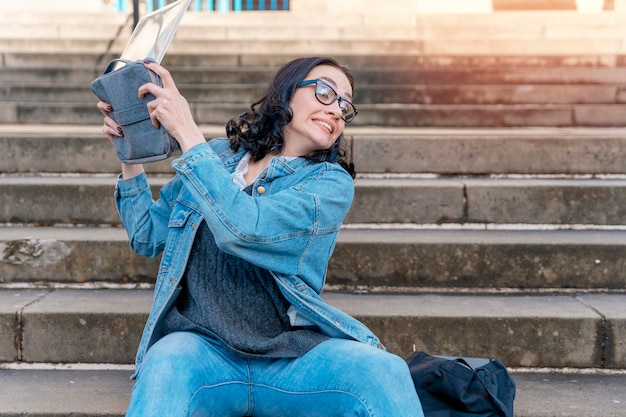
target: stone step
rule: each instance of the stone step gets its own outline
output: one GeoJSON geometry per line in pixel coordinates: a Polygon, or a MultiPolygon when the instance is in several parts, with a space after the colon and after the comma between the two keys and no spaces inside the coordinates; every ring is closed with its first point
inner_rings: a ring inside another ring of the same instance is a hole
{"type": "MultiPolygon", "coordinates": [[[[79,366],[57,369],[52,368],[0,369],[0,382],[4,388],[0,393],[0,417],[12,417],[18,415],[28,415],[34,417],[43,417],[53,415],[57,417],[123,417],[129,400],[133,382],[130,378],[132,371],[127,369],[86,369],[79,366]]],[[[561,416],[584,417],[622,417],[626,411],[626,399],[623,388],[626,383],[626,375],[619,373],[611,373],[601,370],[585,373],[571,369],[565,372],[543,371],[523,372],[511,368],[512,376],[516,384],[516,395],[514,407],[516,417],[544,417],[561,416]]]]}
{"type": "MultiPolygon", "coordinates": [[[[349,125],[344,132],[358,173],[462,175],[583,175],[626,174],[626,130],[622,128],[540,128],[444,129],[360,127],[349,125]]],[[[0,154],[7,156],[0,159],[0,172],[33,174],[40,173],[119,173],[120,165],[112,146],[103,136],[100,126],[80,125],[0,125],[0,154]],[[72,159],[69,155],[81,156],[72,159]]],[[[225,136],[224,124],[201,126],[206,138],[225,136]]],[[[172,173],[169,161],[145,165],[150,173],[172,173]]]]}
{"type": "MultiPolygon", "coordinates": [[[[462,40],[480,38],[514,38],[538,40],[554,38],[568,38],[576,34],[594,38],[622,38],[624,30],[620,23],[622,15],[618,13],[606,13],[591,15],[575,13],[544,13],[474,14],[470,16],[449,14],[439,15],[419,15],[408,13],[339,13],[311,12],[301,13],[290,12],[234,13],[225,14],[211,13],[187,13],[177,33],[177,37],[184,40],[195,39],[303,39],[310,38],[311,33],[315,33],[317,38],[348,39],[393,39],[438,38],[462,40]],[[330,26],[323,23],[331,20],[336,23],[330,26]]],[[[112,37],[121,26],[126,29],[120,34],[127,38],[130,34],[131,23],[126,15],[111,13],[87,13],[72,15],[74,19],[58,14],[32,13],[27,19],[9,12],[2,20],[4,30],[1,35],[8,38],[57,37],[112,37]]]]}
{"type": "MultiPolygon", "coordinates": [[[[487,39],[524,40],[531,41],[560,40],[575,37],[591,39],[612,40],[620,39],[626,34],[626,30],[621,26],[604,22],[593,24],[550,25],[532,23],[512,25],[495,21],[480,25],[470,21],[455,25],[444,23],[421,21],[402,21],[402,18],[387,21],[343,22],[343,18],[336,19],[334,26],[326,24],[329,16],[310,16],[277,13],[253,24],[237,16],[238,21],[213,21],[191,22],[183,20],[176,34],[176,39],[183,42],[192,41],[237,41],[253,39],[273,41],[279,39],[310,39],[312,34],[316,35],[315,40],[356,40],[360,41],[381,40],[432,40],[463,41],[487,39]]],[[[58,21],[25,23],[21,22],[8,22],[4,24],[0,37],[4,39],[108,39],[118,38],[124,41],[130,38],[132,30],[132,20],[118,19],[114,22],[103,21],[62,23],[58,21]]]]}
{"type": "MultiPolygon", "coordinates": [[[[392,8],[385,10],[364,8],[347,13],[332,9],[316,11],[291,10],[287,12],[281,11],[247,11],[243,13],[216,13],[206,12],[198,13],[190,11],[185,14],[180,27],[237,27],[244,25],[252,27],[265,26],[273,23],[277,25],[317,25],[321,19],[331,19],[349,27],[362,25],[385,26],[394,23],[399,26],[419,26],[425,30],[442,27],[456,28],[463,26],[474,28],[509,28],[515,31],[515,26],[532,27],[539,26],[560,28],[575,27],[621,27],[623,12],[605,11],[601,13],[580,13],[573,11],[526,10],[502,11],[495,13],[419,13],[400,11],[392,8]]],[[[32,10],[27,13],[18,11],[4,10],[0,16],[0,23],[7,24],[41,25],[47,23],[61,26],[103,23],[115,25],[124,23],[130,13],[104,12],[89,12],[77,11],[70,13],[46,10],[32,10]]]]}
{"type": "MultiPolygon", "coordinates": [[[[356,67],[352,68],[356,81],[356,88],[360,96],[363,89],[373,85],[395,86],[418,85],[436,86],[456,85],[471,86],[494,85],[498,86],[519,85],[547,86],[564,85],[574,88],[579,84],[585,87],[623,85],[623,81],[626,76],[626,67],[593,67],[575,66],[545,67],[493,67],[468,64],[463,67],[445,68],[432,68],[427,64],[420,66],[406,62],[407,66],[393,68],[385,67],[356,67]]],[[[103,72],[104,66],[99,70],[89,67],[69,67],[59,65],[55,66],[30,67],[26,66],[5,66],[0,73],[0,83],[18,88],[51,86],[59,84],[68,89],[71,85],[83,87],[103,72]]],[[[278,68],[270,63],[265,66],[243,66],[234,64],[230,67],[214,66],[195,67],[183,66],[167,66],[178,84],[209,85],[218,85],[245,84],[249,86],[266,83],[278,68]]],[[[355,58],[346,57],[345,62],[349,63],[355,58]]],[[[179,65],[185,63],[173,61],[179,65]]]]}
{"type": "MultiPolygon", "coordinates": [[[[566,105],[585,104],[626,104],[626,89],[622,84],[586,85],[509,85],[493,84],[471,85],[448,84],[440,85],[422,84],[374,84],[364,83],[358,88],[355,103],[359,109],[364,105],[390,104],[447,105],[543,105],[562,104],[566,105]]],[[[93,103],[95,97],[86,83],[75,84],[47,83],[31,84],[13,83],[0,91],[0,102],[11,103],[38,103],[83,102],[93,103]]],[[[237,83],[193,84],[181,82],[176,86],[191,104],[205,103],[212,104],[220,104],[231,103],[245,106],[263,96],[266,86],[264,81],[251,84],[237,83]]]]}
{"type": "MultiPolygon", "coordinates": [[[[606,178],[602,179],[574,178],[558,179],[540,178],[381,178],[362,177],[355,180],[356,193],[352,206],[346,218],[345,223],[456,224],[476,223],[485,224],[553,224],[620,225],[626,223],[626,178],[606,178]]],[[[62,224],[97,224],[118,225],[119,219],[112,197],[116,176],[66,176],[0,176],[0,192],[3,196],[4,205],[0,210],[0,223],[17,223],[49,225],[62,224]]],[[[153,194],[158,198],[158,189],[169,179],[160,176],[152,178],[153,194]]]]}
{"type": "MultiPolygon", "coordinates": [[[[348,64],[355,70],[366,68],[385,68],[389,71],[401,69],[412,69],[417,71],[421,68],[430,68],[436,71],[468,67],[475,68],[525,69],[540,67],[548,71],[552,68],[567,68],[568,72],[577,67],[594,68],[620,68],[626,66],[626,55],[606,54],[591,50],[581,54],[570,55],[556,54],[546,54],[530,56],[520,54],[508,53],[503,55],[491,54],[467,55],[434,54],[428,55],[386,54],[366,54],[344,53],[331,55],[340,61],[348,64]]],[[[119,56],[119,52],[93,51],[78,52],[69,50],[63,51],[0,51],[0,68],[54,68],[85,69],[93,71],[94,76],[100,74],[106,67],[109,61],[119,56]]],[[[271,54],[254,53],[242,53],[238,51],[230,51],[220,54],[186,54],[168,50],[163,62],[168,67],[224,68],[271,67],[278,68],[291,59],[302,56],[304,53],[293,54],[282,51],[271,54]]]]}
{"type": "MultiPolygon", "coordinates": [[[[339,54],[436,55],[496,55],[505,54],[528,55],[563,55],[592,54],[621,55],[626,51],[626,45],[621,37],[604,39],[580,37],[564,39],[527,40],[523,39],[476,39],[471,42],[466,42],[437,39],[370,39],[366,41],[349,39],[316,39],[312,31],[307,38],[295,39],[248,39],[236,40],[226,39],[214,40],[174,39],[168,51],[179,54],[224,54],[233,51],[244,54],[274,54],[276,50],[284,54],[313,55],[317,54],[330,55],[339,54]]],[[[85,53],[97,51],[101,53],[110,52],[119,54],[123,51],[128,39],[118,39],[111,43],[108,39],[92,38],[29,38],[9,39],[0,37],[0,49],[9,52],[66,52],[85,53]]]]}
{"type": "MultiPolygon", "coordinates": [[[[325,292],[323,297],[330,304],[361,320],[380,336],[388,350],[405,357],[415,348],[430,351],[437,349],[441,354],[499,358],[510,367],[549,367],[626,368],[626,352],[624,345],[626,314],[623,307],[626,298],[624,294],[533,295],[491,294],[487,295],[467,294],[358,294],[325,292]]],[[[0,334],[0,360],[6,362],[33,363],[105,363],[132,364],[141,332],[151,304],[153,291],[148,289],[0,289],[0,322],[6,330],[0,334]]]]}
{"type": "MultiPolygon", "coordinates": [[[[390,291],[411,293],[456,291],[462,293],[469,290],[478,292],[499,289],[510,291],[623,290],[626,253],[626,233],[623,229],[603,230],[571,230],[484,228],[462,229],[347,227],[340,232],[336,248],[328,267],[327,287],[334,290],[379,292],[390,291]]],[[[137,256],[130,250],[126,233],[122,228],[98,227],[4,227],[0,228],[0,251],[3,255],[0,265],[0,284],[12,286],[43,286],[88,284],[98,287],[149,284],[155,280],[159,260],[137,256]]]]}
{"type": "MultiPolygon", "coordinates": [[[[465,127],[469,128],[492,127],[622,127],[626,118],[626,106],[619,104],[570,104],[466,105],[444,104],[427,105],[421,104],[364,104],[358,106],[359,115],[352,124],[356,126],[421,127],[465,127]]],[[[98,124],[102,122],[102,116],[95,108],[95,97],[92,103],[81,102],[69,103],[0,102],[0,124],[98,124]]],[[[221,124],[248,109],[248,105],[233,103],[192,103],[191,107],[196,121],[200,124],[221,124]]]]}

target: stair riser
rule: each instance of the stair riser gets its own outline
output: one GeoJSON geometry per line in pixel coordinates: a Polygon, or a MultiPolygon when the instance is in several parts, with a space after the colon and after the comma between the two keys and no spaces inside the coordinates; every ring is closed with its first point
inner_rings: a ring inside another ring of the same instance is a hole
{"type": "MultiPolygon", "coordinates": [[[[363,87],[358,90],[355,105],[359,108],[363,105],[389,104],[456,105],[483,105],[570,104],[620,104],[626,102],[626,91],[620,86],[557,86],[535,85],[510,86],[494,85],[457,86],[407,85],[373,85],[363,87]]],[[[14,102],[21,103],[93,102],[96,98],[86,85],[41,85],[13,86],[0,90],[0,102],[10,103],[14,102]]],[[[178,88],[190,103],[234,103],[246,106],[263,96],[264,85],[225,85],[205,86],[182,84],[178,88]]]]}
{"type": "MultiPolygon", "coordinates": [[[[474,39],[470,42],[454,41],[447,39],[400,39],[396,40],[374,39],[365,41],[344,39],[337,40],[308,38],[287,40],[283,38],[232,40],[200,40],[175,38],[170,47],[171,53],[186,54],[224,54],[234,51],[244,54],[272,54],[279,49],[283,54],[302,55],[312,55],[325,54],[336,55],[357,54],[418,55],[504,55],[511,54],[535,56],[540,55],[583,55],[591,52],[595,54],[614,55],[624,54],[625,50],[622,38],[618,36],[603,38],[589,38],[579,35],[574,38],[529,40],[525,39],[474,39]]],[[[101,38],[83,39],[64,38],[60,39],[40,38],[18,39],[6,39],[0,39],[0,49],[9,52],[29,52],[33,53],[55,51],[61,53],[73,52],[80,53],[109,50],[109,40],[101,38]]],[[[126,44],[127,38],[116,40],[111,47],[112,53],[121,54],[126,44]]]]}
{"type": "MultiPolygon", "coordinates": [[[[512,232],[510,241],[488,242],[480,241],[480,236],[472,241],[455,242],[454,237],[461,239],[464,235],[458,232],[447,239],[426,241],[419,236],[425,232],[415,231],[412,241],[377,241],[355,242],[340,239],[329,266],[327,284],[335,288],[350,290],[356,288],[380,288],[388,290],[401,289],[408,291],[426,288],[469,288],[473,289],[506,288],[534,289],[549,288],[601,288],[622,289],[626,282],[624,271],[626,250],[623,243],[598,244],[585,242],[584,237],[577,241],[553,243],[550,239],[550,234],[546,233],[545,241],[525,242],[522,237],[518,242],[513,241],[516,235],[512,232]]],[[[346,230],[346,240],[350,236],[346,230]]]]}
{"type": "MultiPolygon", "coordinates": [[[[624,127],[626,118],[626,108],[622,105],[525,105],[513,106],[493,105],[443,105],[390,104],[386,105],[359,105],[359,115],[353,123],[354,126],[421,127],[548,127],[586,126],[607,127],[624,127]]],[[[0,102],[0,123],[14,123],[98,125],[102,123],[102,115],[95,109],[95,96],[93,104],[89,104],[7,103],[0,102]]],[[[195,121],[201,124],[221,124],[248,109],[246,105],[228,104],[200,104],[192,105],[195,121]]]]}
{"type": "MultiPolygon", "coordinates": [[[[406,357],[415,348],[444,354],[499,358],[509,366],[552,366],[596,367],[602,364],[602,346],[607,342],[609,353],[625,335],[624,319],[606,319],[606,328],[601,316],[593,310],[594,306],[573,297],[446,297],[430,295],[412,296],[402,299],[386,296],[367,296],[336,294],[329,294],[325,297],[329,303],[360,319],[382,338],[390,351],[406,357]],[[388,315],[377,310],[388,302],[396,302],[399,310],[408,310],[398,315],[388,315]],[[516,308],[536,309],[533,315],[520,314],[508,315],[516,308]],[[466,307],[475,315],[469,316],[461,313],[466,307]],[[469,307],[473,302],[481,304],[469,307]]],[[[0,360],[32,362],[132,363],[135,351],[152,298],[152,290],[101,290],[97,291],[57,290],[53,292],[15,296],[15,291],[1,290],[0,297],[24,300],[29,297],[38,301],[30,305],[15,307],[15,311],[0,313],[0,321],[8,323],[16,319],[16,311],[20,311],[18,323],[13,323],[12,330],[0,334],[0,344],[9,347],[9,341],[19,340],[21,349],[3,351],[4,357],[0,360]]],[[[611,353],[604,362],[608,368],[626,366],[621,357],[611,353]]],[[[624,301],[623,295],[604,303],[614,305],[624,301]]]]}
{"type": "Polygon", "coordinates": [[[563,134],[556,137],[545,132],[536,136],[520,137],[515,135],[525,132],[518,132],[510,135],[487,131],[469,132],[459,135],[452,131],[448,132],[430,133],[426,131],[418,136],[406,135],[369,135],[365,136],[351,135],[348,129],[345,134],[352,139],[352,157],[358,172],[371,173],[403,173],[474,174],[482,175],[501,174],[618,174],[626,173],[626,140],[621,138],[621,131],[611,132],[596,132],[563,134]]]}
{"type": "MultiPolygon", "coordinates": [[[[626,55],[604,54],[599,51],[586,51],[582,54],[564,55],[559,53],[528,56],[517,54],[498,55],[494,53],[484,54],[447,54],[439,52],[428,55],[412,55],[383,53],[379,54],[338,53],[332,54],[339,62],[346,63],[355,71],[368,68],[385,68],[390,71],[414,69],[418,75],[423,68],[432,68],[435,73],[442,70],[458,70],[462,67],[515,70],[533,70],[537,67],[547,69],[547,74],[553,74],[560,71],[553,67],[563,67],[569,72],[573,70],[580,71],[578,67],[591,68],[600,71],[622,71],[626,63],[626,55]]],[[[78,52],[74,51],[53,52],[49,51],[33,52],[17,50],[0,53],[3,59],[2,65],[7,68],[83,68],[99,74],[105,69],[109,61],[119,56],[119,51],[114,51],[109,53],[89,51],[78,52]]],[[[169,50],[163,61],[164,65],[171,68],[176,67],[199,68],[267,67],[278,68],[290,60],[307,54],[283,52],[278,53],[264,54],[258,52],[246,53],[237,53],[191,54],[179,53],[169,50]]],[[[619,82],[619,74],[613,78],[607,76],[606,82],[619,82]]]]}
{"type": "MultiPolygon", "coordinates": [[[[478,291],[492,288],[547,289],[569,288],[586,289],[623,289],[626,281],[626,235],[622,232],[511,232],[406,230],[394,232],[373,230],[364,231],[345,229],[340,233],[336,249],[329,263],[327,285],[331,288],[351,290],[356,289],[415,291],[429,289],[470,288],[478,291]]],[[[117,285],[126,284],[153,283],[157,274],[159,260],[138,256],[130,250],[125,232],[120,229],[56,229],[41,228],[10,231],[4,229],[0,244],[4,257],[0,267],[0,283],[9,284],[32,283],[50,284],[56,282],[72,284],[96,283],[117,285]]]]}
{"type": "MultiPolygon", "coordinates": [[[[403,223],[434,224],[438,223],[559,224],[621,225],[626,223],[626,184],[623,180],[587,181],[572,180],[568,181],[482,180],[382,180],[356,180],[355,199],[344,223],[403,223]]],[[[32,223],[44,225],[63,224],[95,224],[118,225],[119,219],[113,200],[114,179],[90,183],[86,181],[75,182],[65,179],[35,179],[24,181],[8,178],[0,181],[0,192],[3,196],[4,206],[0,208],[0,223],[32,223]]],[[[164,179],[155,179],[152,183],[155,198],[164,179]]]]}
{"type": "MultiPolygon", "coordinates": [[[[622,85],[626,75],[626,68],[598,67],[587,67],[573,68],[561,67],[553,68],[549,67],[511,68],[471,66],[458,68],[421,68],[418,63],[406,62],[405,67],[391,68],[380,62],[380,57],[372,56],[366,66],[360,63],[352,68],[356,83],[356,90],[359,96],[362,89],[374,84],[395,85],[490,85],[566,85],[572,89],[582,85],[622,85]]],[[[225,69],[217,62],[211,62],[203,67],[169,67],[170,61],[163,61],[179,84],[253,84],[257,83],[265,84],[279,67],[271,65],[264,68],[243,66],[237,62],[225,69]]],[[[47,68],[15,67],[5,67],[0,74],[0,83],[32,83],[36,84],[51,83],[89,83],[104,71],[105,65],[100,69],[62,66],[51,62],[47,68]]],[[[354,61],[352,57],[340,57],[339,60],[354,61]]],[[[173,58],[171,64],[186,64],[173,58]]],[[[97,56],[90,59],[95,63],[97,56]]]]}
{"type": "MultiPolygon", "coordinates": [[[[352,40],[364,42],[386,40],[422,40],[443,39],[453,42],[490,39],[521,40],[532,42],[566,39],[573,37],[610,40],[618,39],[624,35],[624,29],[614,22],[603,22],[599,24],[551,25],[537,23],[519,22],[514,25],[493,22],[480,25],[473,21],[453,25],[424,21],[419,23],[408,21],[386,22],[378,20],[384,16],[377,16],[376,24],[364,23],[361,19],[346,23],[344,15],[333,25],[326,24],[328,17],[324,17],[319,20],[308,16],[290,14],[281,16],[275,15],[271,17],[273,23],[272,30],[267,29],[268,20],[251,23],[242,20],[230,22],[217,21],[211,24],[195,25],[185,18],[176,33],[178,42],[201,41],[205,42],[263,40],[274,41],[284,39],[308,40],[315,34],[317,40],[352,40]]],[[[123,40],[129,39],[132,27],[128,22],[118,18],[113,21],[101,21],[90,23],[73,21],[69,24],[61,24],[55,19],[54,23],[46,22],[24,22],[8,21],[2,25],[6,30],[2,35],[3,39],[90,39],[114,38],[116,36],[123,40]]]]}
{"type": "MultiPolygon", "coordinates": [[[[360,134],[359,128],[348,127],[345,134],[358,173],[416,173],[488,175],[493,174],[579,174],[583,175],[602,174],[626,174],[626,142],[620,130],[600,132],[570,132],[556,137],[548,130],[530,134],[525,131],[492,131],[468,132],[461,135],[451,131],[427,131],[410,134],[389,134],[382,130],[376,134],[360,134]]],[[[6,132],[0,135],[0,155],[5,155],[0,160],[0,172],[11,173],[60,173],[64,172],[85,173],[119,173],[120,165],[112,146],[100,131],[99,127],[82,132],[62,131],[54,134],[46,131],[18,133],[6,132]],[[68,155],[80,155],[80,158],[68,158],[68,155]]],[[[170,160],[144,165],[149,173],[171,173],[170,160]]],[[[205,137],[211,138],[225,135],[223,125],[204,129],[205,137]]]]}

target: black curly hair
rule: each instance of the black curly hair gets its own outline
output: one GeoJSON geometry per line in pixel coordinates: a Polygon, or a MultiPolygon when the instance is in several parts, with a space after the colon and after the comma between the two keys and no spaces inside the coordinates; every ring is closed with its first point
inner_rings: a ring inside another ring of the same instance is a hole
{"type": "MultiPolygon", "coordinates": [[[[328,57],[308,57],[295,59],[287,63],[276,72],[263,97],[250,106],[250,110],[229,121],[226,126],[226,133],[230,142],[230,148],[236,151],[241,147],[250,153],[253,160],[258,161],[268,154],[280,154],[284,146],[283,128],[292,120],[292,112],[289,104],[299,84],[312,69],[320,65],[328,65],[340,69],[346,76],[352,88],[354,88],[354,78],[349,68],[328,57]]],[[[354,179],[355,175],[354,165],[348,160],[343,132],[329,149],[315,151],[303,157],[313,161],[339,163],[354,179]]]]}

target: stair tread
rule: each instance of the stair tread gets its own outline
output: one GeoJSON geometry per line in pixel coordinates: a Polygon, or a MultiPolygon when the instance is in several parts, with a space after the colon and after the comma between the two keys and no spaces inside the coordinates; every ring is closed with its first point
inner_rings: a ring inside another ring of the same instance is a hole
{"type": "MultiPolygon", "coordinates": [[[[570,140],[594,137],[604,137],[617,138],[626,140],[626,127],[512,127],[508,128],[496,127],[491,128],[453,127],[420,127],[354,126],[350,125],[346,127],[345,133],[348,137],[352,135],[365,136],[404,137],[408,136],[421,137],[479,137],[487,139],[526,138],[548,138],[570,140]]],[[[89,124],[80,125],[74,124],[42,124],[0,123],[0,136],[19,135],[36,135],[40,138],[78,135],[103,136],[101,125],[89,124]]],[[[225,126],[218,124],[201,124],[200,128],[206,134],[213,134],[223,133],[225,126]]]]}
{"type": "MultiPolygon", "coordinates": [[[[537,294],[529,293],[509,294],[496,291],[492,293],[458,293],[420,294],[349,292],[325,291],[322,296],[327,303],[357,317],[452,317],[463,319],[486,317],[495,318],[532,318],[544,317],[578,319],[597,319],[601,318],[626,320],[626,310],[620,307],[626,302],[626,293],[556,294],[537,294]]],[[[3,314],[21,310],[22,317],[27,317],[31,314],[56,314],[60,313],[79,314],[139,314],[147,316],[152,300],[153,290],[148,288],[123,289],[92,289],[77,287],[71,288],[0,288],[0,300],[4,301],[0,307],[3,314]]]]}
{"type": "MultiPolygon", "coordinates": [[[[0,416],[28,415],[38,417],[53,415],[59,417],[85,417],[89,416],[123,417],[129,400],[133,382],[130,378],[132,371],[125,369],[100,370],[80,369],[72,369],[0,369],[0,412],[0,416]]],[[[622,417],[626,411],[626,395],[624,389],[626,382],[626,374],[610,374],[598,370],[587,373],[573,372],[526,371],[519,373],[512,369],[512,376],[516,384],[515,416],[521,417],[571,416],[580,417],[622,417]]]]}

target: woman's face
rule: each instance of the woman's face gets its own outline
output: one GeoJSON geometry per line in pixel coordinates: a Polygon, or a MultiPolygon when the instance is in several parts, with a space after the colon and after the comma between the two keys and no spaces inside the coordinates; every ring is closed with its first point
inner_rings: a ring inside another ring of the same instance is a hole
{"type": "MultiPolygon", "coordinates": [[[[315,95],[316,84],[315,83],[297,88],[290,103],[293,117],[289,124],[283,128],[285,143],[283,156],[302,156],[307,155],[314,151],[328,149],[342,133],[345,126],[338,100],[329,105],[325,105],[318,100],[315,95]]],[[[352,89],[349,81],[345,74],[337,67],[326,65],[319,65],[311,70],[305,78],[305,80],[321,79],[336,91],[339,96],[352,102],[352,89]]]]}

